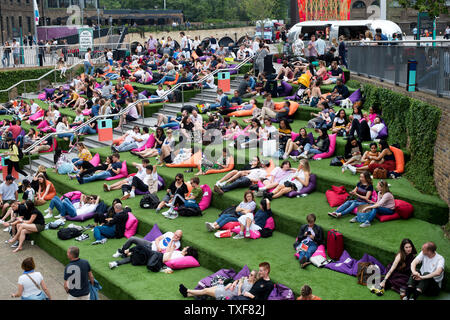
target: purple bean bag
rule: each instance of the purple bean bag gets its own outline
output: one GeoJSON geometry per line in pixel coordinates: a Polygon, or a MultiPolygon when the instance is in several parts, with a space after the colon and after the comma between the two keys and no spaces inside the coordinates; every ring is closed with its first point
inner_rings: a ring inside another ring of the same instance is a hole
{"type": "Polygon", "coordinates": [[[215,276],[220,275],[227,278],[233,278],[236,274],[236,272],[232,269],[220,269],[220,270],[211,275],[206,277],[199,281],[196,287],[195,286],[195,290],[200,290],[211,286],[211,281],[215,276]]]}
{"type": "MultiPolygon", "coordinates": [[[[308,137],[311,145],[314,144],[314,138],[312,132],[308,133],[308,137]]],[[[290,155],[295,156],[301,155],[299,154],[301,153],[297,150],[293,150],[290,154],[290,155]]],[[[292,132],[291,135],[291,139],[294,140],[295,140],[295,138],[299,136],[299,134],[294,132],[292,132]]]]}
{"type": "Polygon", "coordinates": [[[316,189],[316,176],[315,174],[311,174],[310,176],[310,180],[308,186],[304,187],[299,191],[292,191],[287,194],[286,195],[286,196],[291,198],[300,195],[305,194],[309,194],[316,189]]]}
{"type": "Polygon", "coordinates": [[[353,275],[353,269],[354,265],[356,262],[356,260],[352,258],[346,250],[344,250],[341,256],[338,261],[335,262],[331,262],[325,265],[324,268],[328,268],[328,269],[343,273],[350,275],[353,275]]]}
{"type": "Polygon", "coordinates": [[[146,96],[147,98],[149,95],[147,91],[148,90],[145,90],[141,92],[141,94],[146,96]]]}
{"type": "Polygon", "coordinates": [[[387,139],[388,135],[388,129],[386,124],[382,118],[381,121],[385,126],[378,134],[377,139],[387,139]]]}
{"type": "Polygon", "coordinates": [[[295,300],[295,297],[293,291],[289,288],[282,284],[276,284],[275,283],[274,288],[268,298],[268,300],[295,300]]]}
{"type": "Polygon", "coordinates": [[[378,266],[382,275],[386,274],[386,270],[384,266],[376,259],[372,256],[371,256],[366,253],[363,256],[361,259],[354,263],[352,271],[353,276],[357,276],[357,271],[358,263],[363,262],[369,262],[374,264],[378,266]]]}
{"type": "Polygon", "coordinates": [[[159,228],[157,224],[154,224],[154,225],[151,230],[143,239],[149,241],[153,241],[157,238],[162,235],[162,233],[159,228]]]}
{"type": "Polygon", "coordinates": [[[205,60],[209,57],[207,56],[200,56],[199,59],[201,61],[207,61],[205,60]]]}
{"type": "Polygon", "coordinates": [[[290,95],[292,91],[292,85],[291,85],[285,81],[281,81],[281,84],[282,90],[279,94],[279,97],[284,97],[290,95]]]}
{"type": "Polygon", "coordinates": [[[70,90],[70,84],[64,84],[63,87],[64,90],[70,90]]]}
{"type": "MultiPolygon", "coordinates": [[[[361,100],[362,98],[362,94],[360,89],[358,89],[354,92],[348,97],[352,103],[353,105],[356,102],[361,100]]],[[[340,105],[340,102],[343,100],[336,100],[335,103],[336,105],[340,105]]]]}
{"type": "Polygon", "coordinates": [[[232,68],[234,68],[238,65],[234,64],[230,64],[232,65],[228,65],[228,67],[230,75],[237,74],[238,72],[238,70],[232,68]]]}
{"type": "Polygon", "coordinates": [[[82,215],[78,215],[74,217],[70,217],[69,215],[66,215],[66,219],[72,221],[79,221],[79,222],[87,220],[93,218],[95,214],[95,210],[94,212],[88,213],[82,215]]]}
{"type": "Polygon", "coordinates": [[[248,277],[251,271],[250,270],[246,264],[241,271],[233,277],[234,280],[238,280],[243,277],[248,277]]]}

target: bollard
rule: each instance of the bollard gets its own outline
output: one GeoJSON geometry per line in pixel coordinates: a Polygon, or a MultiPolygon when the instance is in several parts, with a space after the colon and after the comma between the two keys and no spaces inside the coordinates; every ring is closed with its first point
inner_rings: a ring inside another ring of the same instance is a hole
{"type": "Polygon", "coordinates": [[[407,71],[407,83],[406,90],[409,92],[413,92],[417,91],[416,75],[417,65],[417,61],[415,60],[408,60],[407,71]]]}

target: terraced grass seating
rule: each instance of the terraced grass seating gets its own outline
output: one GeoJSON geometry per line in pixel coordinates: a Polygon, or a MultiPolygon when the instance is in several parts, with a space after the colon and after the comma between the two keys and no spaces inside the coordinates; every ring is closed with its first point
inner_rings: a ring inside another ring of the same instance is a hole
{"type": "MultiPolygon", "coordinates": [[[[219,197],[214,194],[212,206],[204,212],[202,217],[180,217],[175,220],[168,220],[150,210],[141,209],[138,205],[140,197],[127,200],[126,204],[133,208],[133,214],[139,219],[138,236],[143,237],[156,222],[163,232],[180,228],[184,230],[183,245],[191,245],[199,249],[199,261],[202,267],[176,271],[170,275],[148,272],[145,267],[121,266],[119,270],[109,270],[107,263],[113,260],[111,256],[123,243],[123,239],[111,239],[100,248],[90,245],[90,240],[80,243],[73,240],[61,241],[56,238],[56,232],[51,230],[34,236],[38,245],[50,252],[61,261],[65,262],[65,251],[69,245],[79,245],[84,257],[89,259],[95,275],[104,288],[105,293],[112,299],[128,298],[137,299],[179,299],[178,284],[182,282],[189,287],[194,287],[199,280],[222,268],[232,268],[238,271],[246,264],[251,268],[255,268],[260,261],[268,261],[272,268],[271,277],[274,281],[290,287],[297,296],[305,278],[318,295],[325,299],[373,299],[373,295],[364,287],[356,284],[356,279],[349,276],[324,269],[319,269],[312,266],[305,270],[300,270],[298,263],[293,257],[294,251],[292,247],[300,225],[305,223],[307,213],[314,212],[318,217],[318,222],[326,231],[336,227],[344,234],[346,250],[358,260],[364,252],[373,255],[385,265],[392,260],[403,237],[409,237],[417,244],[431,240],[437,243],[439,253],[448,258],[450,251],[442,237],[442,232],[439,227],[414,218],[406,221],[400,220],[387,223],[375,223],[371,228],[362,229],[343,220],[330,219],[327,215],[329,208],[323,193],[315,192],[305,198],[276,200],[271,203],[276,223],[276,230],[271,238],[254,240],[217,239],[210,233],[206,232],[204,225],[205,221],[214,221],[222,209],[242,201],[243,190],[234,190],[219,197]],[[328,290],[331,282],[335,290],[328,290]]],[[[60,193],[80,189],[79,184],[74,180],[70,180],[65,176],[49,173],[50,178],[60,193]]],[[[168,183],[180,169],[158,168],[158,172],[168,183]]],[[[94,182],[83,185],[83,193],[97,193],[103,182],[94,182]]],[[[222,175],[217,174],[200,177],[202,183],[213,185],[222,175]]],[[[103,200],[109,203],[120,194],[120,191],[101,194],[103,200]]],[[[129,163],[139,160],[130,154],[121,154],[121,160],[125,160],[129,163]]],[[[397,295],[390,290],[381,299],[398,299],[397,295]]],[[[109,148],[96,149],[103,157],[110,153],[109,148]]],[[[166,191],[159,191],[158,195],[161,199],[166,191]]],[[[186,181],[194,174],[185,174],[186,181]]],[[[136,170],[129,166],[128,170],[132,172],[136,170]]]]}

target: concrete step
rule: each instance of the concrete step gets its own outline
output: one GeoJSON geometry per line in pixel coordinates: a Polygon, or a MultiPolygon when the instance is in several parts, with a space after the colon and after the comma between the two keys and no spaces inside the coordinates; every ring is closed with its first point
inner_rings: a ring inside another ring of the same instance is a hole
{"type": "MultiPolygon", "coordinates": [[[[88,148],[96,148],[100,147],[109,146],[111,142],[109,141],[98,141],[98,136],[85,136],[83,142],[88,148]]],[[[114,139],[114,134],[113,137],[114,139]]]]}

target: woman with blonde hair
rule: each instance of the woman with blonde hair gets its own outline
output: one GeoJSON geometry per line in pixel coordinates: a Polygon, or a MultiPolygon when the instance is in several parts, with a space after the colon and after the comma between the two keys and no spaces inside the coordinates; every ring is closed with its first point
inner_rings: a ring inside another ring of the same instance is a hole
{"type": "Polygon", "coordinates": [[[378,198],[376,202],[370,201],[367,202],[374,204],[366,207],[356,214],[358,215],[349,221],[351,222],[360,222],[362,228],[371,226],[371,223],[377,215],[390,215],[394,214],[395,205],[395,201],[393,196],[389,189],[388,183],[384,180],[380,180],[377,185],[378,194],[378,198]]]}
{"type": "Polygon", "coordinates": [[[311,172],[309,163],[307,159],[302,159],[299,163],[297,170],[293,173],[290,179],[282,184],[280,184],[269,194],[272,194],[272,199],[278,198],[292,191],[300,191],[304,187],[308,186],[310,181],[310,176],[311,172]]]}

